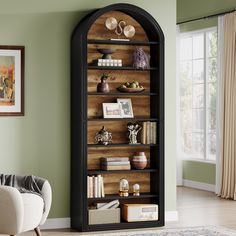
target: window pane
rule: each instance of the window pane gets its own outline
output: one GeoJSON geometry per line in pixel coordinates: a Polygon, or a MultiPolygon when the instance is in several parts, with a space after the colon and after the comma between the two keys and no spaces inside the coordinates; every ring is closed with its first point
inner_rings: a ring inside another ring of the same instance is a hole
{"type": "Polygon", "coordinates": [[[203,133],[193,133],[192,136],[193,147],[192,148],[194,157],[197,158],[203,159],[204,157],[204,137],[203,133]]]}
{"type": "Polygon", "coordinates": [[[180,60],[187,60],[192,59],[192,37],[188,37],[186,38],[182,38],[180,42],[180,60]]]}
{"type": "Polygon", "coordinates": [[[208,80],[211,82],[215,82],[217,78],[217,63],[216,58],[212,58],[208,59],[208,80]]]}
{"type": "Polygon", "coordinates": [[[194,84],[193,87],[193,108],[203,108],[204,106],[204,84],[194,84]]]}
{"type": "Polygon", "coordinates": [[[194,82],[202,82],[203,84],[204,78],[204,60],[200,60],[202,59],[198,60],[193,60],[193,76],[194,82]]]}
{"type": "Polygon", "coordinates": [[[182,132],[182,140],[181,144],[183,153],[187,155],[192,155],[192,133],[190,132],[182,132]]]}
{"type": "Polygon", "coordinates": [[[212,133],[208,134],[208,156],[207,154],[208,160],[216,160],[216,133],[212,133]]]}
{"type": "Polygon", "coordinates": [[[185,80],[188,81],[186,80],[191,80],[192,78],[192,62],[190,61],[184,61],[186,62],[181,62],[180,65],[180,79],[181,81],[185,80]]]}
{"type": "Polygon", "coordinates": [[[205,122],[204,113],[204,109],[194,109],[193,112],[193,132],[204,132],[204,128],[205,128],[204,124],[205,122]]]}
{"type": "Polygon", "coordinates": [[[192,134],[191,136],[192,130],[192,111],[190,108],[189,110],[185,110],[181,112],[181,131],[182,137],[181,144],[182,150],[185,154],[189,154],[188,155],[192,153],[192,134]]]}
{"type": "Polygon", "coordinates": [[[213,110],[208,110],[208,132],[216,132],[216,111],[215,109],[213,110]]]}
{"type": "Polygon", "coordinates": [[[206,37],[207,41],[207,53],[208,57],[216,57],[217,55],[217,32],[215,31],[210,31],[212,32],[208,32],[206,37]]]}
{"type": "Polygon", "coordinates": [[[198,34],[200,35],[193,36],[193,59],[203,58],[204,56],[204,35],[202,34],[198,34]]]}
{"type": "Polygon", "coordinates": [[[209,83],[208,86],[208,108],[212,110],[216,110],[216,104],[217,88],[217,83],[209,83]]]}

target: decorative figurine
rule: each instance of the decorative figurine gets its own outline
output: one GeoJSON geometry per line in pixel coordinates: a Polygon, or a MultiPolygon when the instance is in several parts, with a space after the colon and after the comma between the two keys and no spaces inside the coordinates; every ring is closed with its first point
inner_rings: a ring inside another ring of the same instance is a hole
{"type": "Polygon", "coordinates": [[[137,69],[148,69],[150,67],[149,60],[149,56],[144,52],[143,48],[136,48],[133,54],[133,67],[137,69]]]}
{"type": "Polygon", "coordinates": [[[133,196],[140,196],[140,185],[138,184],[134,184],[133,187],[133,196]]]}
{"type": "Polygon", "coordinates": [[[110,91],[108,83],[106,81],[109,77],[109,75],[104,73],[103,73],[101,77],[101,82],[97,84],[97,92],[105,93],[109,93],[110,91]]]}
{"type": "Polygon", "coordinates": [[[123,178],[120,180],[119,194],[120,196],[125,197],[129,196],[129,185],[128,180],[127,180],[123,178]]]}
{"type": "Polygon", "coordinates": [[[129,132],[128,136],[129,140],[129,144],[137,144],[137,137],[138,133],[142,128],[139,124],[135,123],[133,123],[129,122],[127,125],[128,130],[129,132]]]}
{"type": "Polygon", "coordinates": [[[95,142],[96,144],[100,144],[107,145],[112,142],[112,134],[107,131],[104,126],[103,126],[101,130],[100,131],[96,133],[95,138],[95,142]]]}
{"type": "Polygon", "coordinates": [[[147,159],[145,153],[146,152],[136,152],[133,157],[132,160],[132,164],[135,169],[144,169],[147,165],[147,159]]]}

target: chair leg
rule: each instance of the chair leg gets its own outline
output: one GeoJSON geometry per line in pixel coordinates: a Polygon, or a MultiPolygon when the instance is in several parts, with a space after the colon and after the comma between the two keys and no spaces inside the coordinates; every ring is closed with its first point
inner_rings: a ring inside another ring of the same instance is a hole
{"type": "Polygon", "coordinates": [[[38,227],[34,229],[35,232],[37,236],[41,236],[40,228],[38,227]]]}

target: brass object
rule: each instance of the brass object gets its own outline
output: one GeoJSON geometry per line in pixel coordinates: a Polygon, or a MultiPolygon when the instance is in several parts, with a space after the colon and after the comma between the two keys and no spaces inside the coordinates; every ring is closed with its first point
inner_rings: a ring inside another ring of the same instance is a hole
{"type": "Polygon", "coordinates": [[[112,30],[116,29],[118,23],[116,19],[117,18],[111,17],[110,17],[106,19],[105,24],[105,25],[108,30],[112,30]]]}
{"type": "Polygon", "coordinates": [[[133,187],[133,196],[140,196],[140,185],[138,184],[134,184],[133,187]]]}
{"type": "Polygon", "coordinates": [[[120,180],[119,194],[120,196],[125,197],[129,196],[129,185],[128,180],[127,180],[123,178],[120,180]]]}
{"type": "Polygon", "coordinates": [[[124,34],[127,38],[132,38],[135,34],[135,30],[134,26],[130,25],[126,25],[128,26],[125,26],[123,30],[124,34]]]}

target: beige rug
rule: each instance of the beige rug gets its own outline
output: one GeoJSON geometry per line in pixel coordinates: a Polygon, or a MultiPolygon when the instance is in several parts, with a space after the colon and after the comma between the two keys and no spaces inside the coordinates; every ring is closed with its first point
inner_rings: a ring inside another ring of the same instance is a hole
{"type": "Polygon", "coordinates": [[[137,230],[132,232],[122,232],[106,233],[92,232],[84,234],[76,234],[79,236],[83,235],[89,236],[87,235],[96,236],[236,236],[236,231],[224,227],[218,226],[205,226],[203,227],[197,227],[179,228],[165,229],[145,230],[140,230],[142,231],[137,230]]]}

